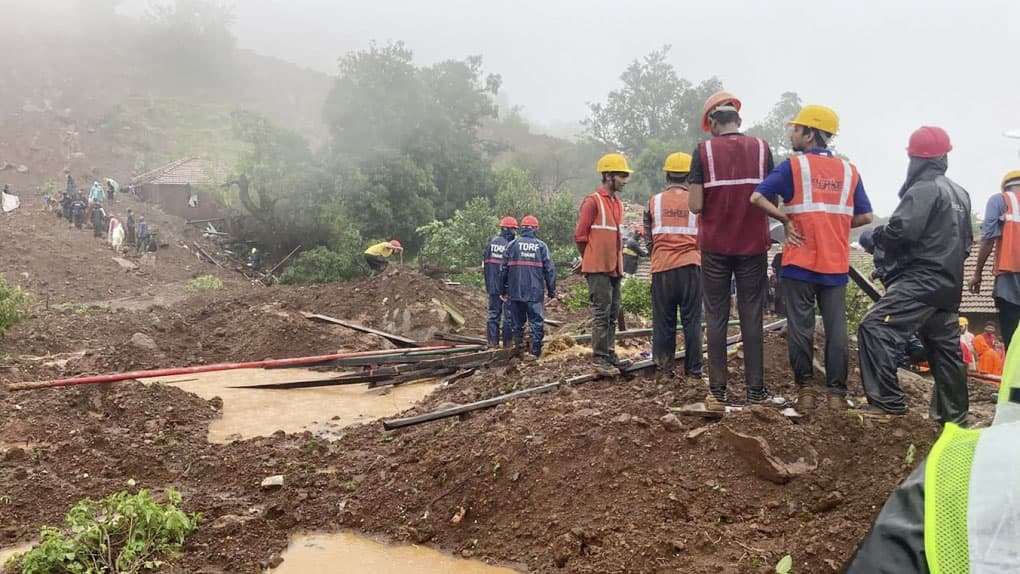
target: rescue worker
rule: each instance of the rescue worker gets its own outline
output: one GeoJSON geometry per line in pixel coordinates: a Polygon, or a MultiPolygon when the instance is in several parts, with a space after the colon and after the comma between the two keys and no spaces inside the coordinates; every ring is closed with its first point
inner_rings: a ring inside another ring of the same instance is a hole
{"type": "Polygon", "coordinates": [[[253,271],[259,271],[262,266],[261,259],[261,255],[256,247],[252,247],[249,254],[247,265],[253,271]]]}
{"type": "Polygon", "coordinates": [[[499,347],[501,338],[500,334],[502,321],[502,341],[504,347],[509,347],[512,337],[513,325],[509,305],[501,299],[502,290],[501,275],[501,269],[503,258],[507,245],[515,239],[518,222],[514,217],[506,216],[500,221],[500,233],[492,238],[487,245],[483,253],[483,268],[485,285],[489,300],[488,304],[487,327],[487,344],[491,347],[499,347]]]}
{"type": "Polygon", "coordinates": [[[364,257],[372,272],[371,274],[374,275],[385,270],[389,263],[388,258],[395,253],[403,250],[401,243],[398,240],[394,239],[387,242],[380,242],[369,247],[364,253],[364,257]]]}
{"type": "Polygon", "coordinates": [[[1008,357],[992,425],[988,428],[968,430],[949,422],[926,458],[890,495],[869,532],[843,570],[844,574],[955,574],[1020,572],[1020,553],[1017,549],[1017,476],[1020,435],[1020,351],[1014,349],[1008,357]]]}
{"type": "Polygon", "coordinates": [[[136,222],[134,216],[133,210],[129,208],[127,211],[126,230],[126,242],[130,245],[135,245],[136,239],[136,222]]]}
{"type": "Polygon", "coordinates": [[[703,369],[702,348],[702,309],[701,258],[697,247],[698,217],[689,210],[687,182],[692,160],[689,154],[677,152],[669,155],[664,162],[666,185],[664,191],[652,196],[644,213],[645,236],[651,241],[651,279],[653,327],[652,358],[661,377],[674,378],[678,307],[685,340],[684,376],[701,379],[703,369]]]}
{"type": "Polygon", "coordinates": [[[596,372],[603,376],[612,376],[620,374],[620,369],[630,365],[631,361],[619,357],[615,350],[616,321],[621,309],[621,281],[623,274],[621,225],[623,221],[623,206],[618,196],[625,186],[632,171],[623,155],[618,153],[609,153],[600,158],[597,164],[597,172],[601,175],[602,185],[596,192],[584,198],[579,209],[579,216],[573,238],[582,257],[581,271],[586,277],[593,314],[592,335],[593,366],[596,372]]]}
{"type": "Polygon", "coordinates": [[[641,243],[642,236],[640,230],[635,230],[623,245],[623,258],[624,272],[627,277],[636,274],[638,270],[639,258],[644,257],[648,255],[641,243]]]}
{"type": "Polygon", "coordinates": [[[869,224],[873,219],[872,208],[856,166],[833,155],[827,146],[840,127],[837,114],[827,106],[807,105],[789,122],[791,149],[801,153],[785,161],[772,171],[751,196],[750,202],[785,226],[786,240],[780,272],[783,299],[786,305],[788,354],[798,391],[797,410],[813,410],[821,395],[815,387],[813,361],[816,303],[820,310],[826,337],[824,353],[828,408],[845,409],[849,363],[846,303],[850,250],[849,237],[851,228],[869,224]],[[775,203],[781,197],[784,207],[780,210],[775,203]]]}
{"type": "Polygon", "coordinates": [[[1005,356],[1005,347],[996,334],[996,328],[994,322],[987,322],[982,333],[977,335],[972,339],[976,355],[977,367],[978,372],[997,376],[1001,375],[1005,356]]]}
{"type": "Polygon", "coordinates": [[[71,224],[72,218],[72,205],[74,202],[74,198],[72,193],[68,191],[65,191],[62,196],[60,202],[61,210],[60,215],[71,224]]]}
{"type": "Polygon", "coordinates": [[[102,186],[97,182],[99,181],[94,181],[89,194],[88,201],[90,205],[102,204],[103,202],[104,195],[102,186]]]}
{"type": "Polygon", "coordinates": [[[1008,349],[1020,317],[1020,170],[1015,170],[1006,174],[1001,183],[1001,192],[990,197],[986,205],[984,218],[981,228],[981,241],[974,274],[969,283],[969,290],[976,294],[980,293],[983,269],[989,256],[994,250],[995,256],[993,267],[995,277],[993,291],[993,296],[1005,345],[1008,349]]]}
{"type": "Polygon", "coordinates": [[[948,166],[947,154],[952,148],[949,136],[942,128],[925,126],[918,129],[910,137],[907,152],[910,158],[907,177],[899,193],[900,203],[885,226],[876,226],[873,236],[875,247],[884,251],[884,282],[887,288],[883,296],[863,317],[858,330],[861,376],[868,403],[860,411],[863,415],[878,416],[905,414],[907,410],[904,394],[897,380],[897,360],[911,334],[917,332],[923,344],[934,379],[930,417],[941,422],[964,423],[969,405],[965,372],[958,340],[958,313],[964,278],[963,264],[969,252],[973,234],[970,221],[971,205],[968,192],[944,175],[948,166]]]}
{"type": "Polygon", "coordinates": [[[526,321],[530,325],[531,339],[530,357],[537,358],[541,356],[544,336],[544,298],[547,292],[549,299],[556,299],[556,282],[555,269],[546,244],[535,237],[540,222],[534,216],[528,215],[521,220],[521,235],[506,246],[501,266],[501,297],[509,303],[512,316],[514,349],[519,353],[523,353],[524,326],[526,321]]]}
{"type": "Polygon", "coordinates": [[[698,241],[702,259],[702,276],[706,322],[710,393],[706,398],[706,407],[713,411],[723,411],[728,398],[728,382],[726,342],[730,305],[729,292],[731,277],[735,277],[738,313],[743,342],[747,403],[752,404],[766,402],[771,397],[764,383],[764,357],[763,310],[765,291],[767,255],[771,242],[767,218],[764,212],[751,206],[749,199],[755,188],[774,167],[771,149],[764,140],[739,133],[741,101],[730,93],[719,92],[710,96],[703,107],[702,130],[711,133],[712,139],[699,143],[694,151],[689,179],[689,210],[700,215],[698,241]]]}
{"type": "Polygon", "coordinates": [[[106,212],[101,204],[96,204],[93,208],[90,221],[93,227],[93,235],[96,239],[102,237],[103,233],[106,228],[107,224],[106,212]]]}

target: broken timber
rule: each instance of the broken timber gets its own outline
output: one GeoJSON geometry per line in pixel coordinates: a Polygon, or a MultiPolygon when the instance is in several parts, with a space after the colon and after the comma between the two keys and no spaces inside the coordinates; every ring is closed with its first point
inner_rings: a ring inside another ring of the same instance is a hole
{"type": "Polygon", "coordinates": [[[292,389],[369,383],[370,388],[400,384],[420,379],[454,374],[459,369],[476,369],[493,365],[506,363],[512,356],[513,351],[509,349],[496,350],[428,360],[415,364],[379,368],[360,373],[342,375],[334,378],[238,386],[232,388],[259,389],[292,389]]]}
{"type": "Polygon", "coordinates": [[[422,346],[420,342],[404,337],[374,329],[350,322],[324,315],[302,312],[303,316],[308,319],[340,325],[348,328],[382,337],[388,340],[399,347],[406,348],[422,346]]]}
{"type": "Polygon", "coordinates": [[[471,344],[484,345],[488,343],[484,338],[471,337],[465,336],[453,333],[437,332],[434,337],[439,340],[454,342],[471,344]]]}
{"type": "Polygon", "coordinates": [[[201,247],[198,243],[193,241],[192,244],[198,251],[202,256],[219,267],[225,269],[225,267],[215,259],[201,247]]]}
{"type": "MultiPolygon", "coordinates": [[[[590,373],[565,380],[518,391],[467,404],[410,417],[383,421],[384,430],[391,430],[455,416],[477,410],[491,407],[523,397],[551,392],[563,386],[585,383],[602,378],[599,374],[590,373]]],[[[621,374],[628,374],[652,367],[656,364],[651,360],[643,360],[635,363],[621,370],[621,374]]],[[[764,326],[763,330],[767,331],[779,329],[786,325],[786,319],[764,326]]],[[[742,340],[742,336],[738,334],[727,338],[727,345],[736,344],[742,340]]],[[[677,360],[685,356],[685,351],[681,350],[676,355],[677,360]]]]}
{"type": "Polygon", "coordinates": [[[291,252],[266,273],[267,276],[271,276],[274,272],[294,255],[302,246],[300,244],[291,251],[291,252]]]}

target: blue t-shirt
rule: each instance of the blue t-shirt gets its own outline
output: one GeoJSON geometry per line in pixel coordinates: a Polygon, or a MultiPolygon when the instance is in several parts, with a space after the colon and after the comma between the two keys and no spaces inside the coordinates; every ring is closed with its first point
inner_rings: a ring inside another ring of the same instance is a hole
{"type": "MultiPolygon", "coordinates": [[[[980,231],[982,240],[995,240],[1001,237],[1004,219],[1007,210],[1006,201],[1001,193],[996,193],[990,197],[987,203],[980,231]]],[[[1020,273],[1004,273],[995,276],[993,291],[993,298],[1005,300],[1015,305],[1020,305],[1020,273]]]]}
{"type": "MultiPolygon", "coordinates": [[[[757,186],[756,191],[770,201],[774,201],[778,197],[782,198],[785,203],[793,200],[794,192],[794,184],[792,170],[789,158],[772,170],[765,180],[757,186]]],[[[816,272],[792,265],[783,265],[779,277],[804,281],[826,286],[837,286],[846,284],[848,280],[848,273],[828,274],[816,272]]],[[[859,175],[857,185],[854,191],[854,215],[872,213],[872,208],[864,188],[862,179],[859,175]]],[[[833,156],[832,152],[823,148],[814,148],[803,153],[810,154],[833,156]]]]}

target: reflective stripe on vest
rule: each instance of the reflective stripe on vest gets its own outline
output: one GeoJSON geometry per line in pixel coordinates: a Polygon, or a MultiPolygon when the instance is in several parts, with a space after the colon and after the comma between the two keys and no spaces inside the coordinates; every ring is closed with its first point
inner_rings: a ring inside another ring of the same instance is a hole
{"type": "Polygon", "coordinates": [[[600,224],[592,224],[590,229],[599,229],[604,230],[619,231],[619,225],[607,225],[606,207],[600,194],[596,193],[594,195],[597,202],[599,213],[599,218],[600,224]]]}
{"type": "Polygon", "coordinates": [[[853,180],[851,167],[848,162],[841,160],[843,167],[842,189],[838,204],[815,202],[811,174],[810,161],[806,154],[793,157],[790,161],[797,161],[801,171],[801,188],[803,192],[803,202],[796,205],[785,205],[783,211],[788,214],[819,212],[853,216],[853,205],[847,203],[851,198],[853,180]]]}
{"type": "Polygon", "coordinates": [[[758,163],[759,173],[757,178],[749,178],[722,180],[716,179],[716,169],[711,139],[705,142],[705,148],[707,160],[708,176],[703,185],[704,188],[709,188],[729,185],[752,184],[756,185],[762,182],[765,178],[766,160],[766,144],[760,139],[756,139],[758,150],[759,159],[758,163]]]}
{"type": "Polygon", "coordinates": [[[662,225],[663,220],[662,213],[662,194],[655,194],[652,199],[653,211],[652,209],[654,226],[651,231],[652,235],[673,234],[678,234],[696,236],[698,232],[697,223],[697,216],[694,212],[689,212],[687,226],[680,227],[676,226],[666,226],[662,225]]]}
{"type": "Polygon", "coordinates": [[[854,167],[848,162],[827,155],[804,154],[790,158],[790,167],[793,178],[794,192],[791,201],[785,203],[783,210],[788,215],[804,239],[802,245],[789,245],[784,249],[783,264],[792,266],[823,274],[842,274],[848,272],[850,255],[849,238],[854,207],[853,191],[859,180],[854,167]]]}
{"type": "Polygon", "coordinates": [[[1001,192],[1006,204],[1006,212],[1003,218],[1002,234],[996,243],[995,270],[996,274],[1020,272],[1020,192],[1001,192]]]}
{"type": "Polygon", "coordinates": [[[998,424],[984,430],[967,430],[950,423],[934,446],[926,462],[924,511],[925,515],[924,542],[928,565],[933,574],[994,574],[1020,571],[1020,453],[1015,445],[1020,432],[1020,423],[998,424]]]}

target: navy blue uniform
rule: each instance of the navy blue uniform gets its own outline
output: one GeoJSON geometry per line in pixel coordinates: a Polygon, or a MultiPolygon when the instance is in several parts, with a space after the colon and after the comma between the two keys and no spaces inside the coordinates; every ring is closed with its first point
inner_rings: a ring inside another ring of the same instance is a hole
{"type": "Polygon", "coordinates": [[[547,292],[550,299],[556,296],[555,269],[546,244],[535,237],[535,229],[525,226],[519,238],[513,241],[507,246],[501,267],[501,292],[508,297],[513,318],[513,336],[515,345],[520,346],[523,342],[524,322],[530,323],[532,338],[531,353],[536,356],[541,355],[544,332],[544,299],[547,292]]]}
{"type": "Polygon", "coordinates": [[[494,347],[500,344],[500,323],[502,319],[502,339],[504,347],[510,347],[513,326],[509,304],[501,301],[501,266],[507,245],[514,240],[516,234],[513,229],[504,228],[499,235],[492,238],[483,253],[483,264],[485,285],[489,300],[487,323],[487,344],[494,347]]]}

